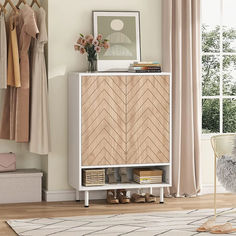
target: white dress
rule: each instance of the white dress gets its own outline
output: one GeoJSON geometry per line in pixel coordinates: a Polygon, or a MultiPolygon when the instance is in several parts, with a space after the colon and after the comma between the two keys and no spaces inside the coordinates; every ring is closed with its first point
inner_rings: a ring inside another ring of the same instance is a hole
{"type": "Polygon", "coordinates": [[[6,30],[4,13],[2,12],[0,12],[0,89],[6,89],[7,87],[7,47],[6,30]]]}
{"type": "Polygon", "coordinates": [[[33,43],[31,75],[32,75],[31,82],[31,110],[30,139],[29,148],[30,152],[42,155],[46,155],[49,153],[50,149],[49,110],[48,107],[48,92],[47,77],[45,60],[44,49],[45,43],[47,43],[46,15],[45,9],[41,8],[36,12],[36,16],[39,33],[38,37],[34,41],[33,43]]]}

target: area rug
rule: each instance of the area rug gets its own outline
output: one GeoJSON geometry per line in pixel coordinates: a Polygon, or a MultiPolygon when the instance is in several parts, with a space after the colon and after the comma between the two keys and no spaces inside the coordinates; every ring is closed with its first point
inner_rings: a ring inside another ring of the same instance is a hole
{"type": "MultiPolygon", "coordinates": [[[[209,233],[197,233],[196,229],[210,217],[212,216],[213,210],[195,210],[168,212],[161,212],[137,214],[123,214],[109,215],[87,216],[60,218],[45,218],[37,219],[11,220],[7,221],[11,228],[20,236],[47,236],[51,235],[56,236],[84,236],[88,235],[119,236],[123,235],[130,236],[155,236],[159,235],[164,236],[192,236],[197,235],[201,236],[208,235],[213,235],[209,233]]],[[[236,225],[236,213],[228,213],[217,218],[217,223],[231,222],[234,228],[236,225]]],[[[218,213],[222,213],[230,209],[220,209],[218,213]]],[[[230,235],[236,235],[235,233],[230,235]]]]}

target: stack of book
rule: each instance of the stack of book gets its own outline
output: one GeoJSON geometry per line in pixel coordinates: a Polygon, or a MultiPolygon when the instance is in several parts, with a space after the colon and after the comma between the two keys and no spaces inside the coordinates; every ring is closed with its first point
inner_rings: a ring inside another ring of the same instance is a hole
{"type": "Polygon", "coordinates": [[[162,183],[163,170],[155,169],[151,169],[145,168],[143,169],[134,169],[133,172],[133,177],[134,181],[140,184],[155,184],[162,183]]]}
{"type": "Polygon", "coordinates": [[[130,65],[129,72],[142,73],[161,73],[161,65],[157,62],[134,62],[134,63],[130,65]]]}

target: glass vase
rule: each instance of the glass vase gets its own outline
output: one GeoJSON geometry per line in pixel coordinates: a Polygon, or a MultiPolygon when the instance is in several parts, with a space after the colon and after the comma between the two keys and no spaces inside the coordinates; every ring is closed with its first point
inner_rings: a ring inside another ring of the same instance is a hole
{"type": "Polygon", "coordinates": [[[95,59],[91,59],[89,60],[88,61],[88,72],[93,72],[97,71],[97,60],[95,59]]]}

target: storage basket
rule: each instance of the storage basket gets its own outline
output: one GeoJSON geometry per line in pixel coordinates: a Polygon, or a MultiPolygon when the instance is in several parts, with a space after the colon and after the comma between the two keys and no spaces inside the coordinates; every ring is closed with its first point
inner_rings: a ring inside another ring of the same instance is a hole
{"type": "Polygon", "coordinates": [[[82,181],[84,186],[98,186],[105,185],[105,169],[90,169],[86,170],[83,170],[83,176],[82,181]]]}

